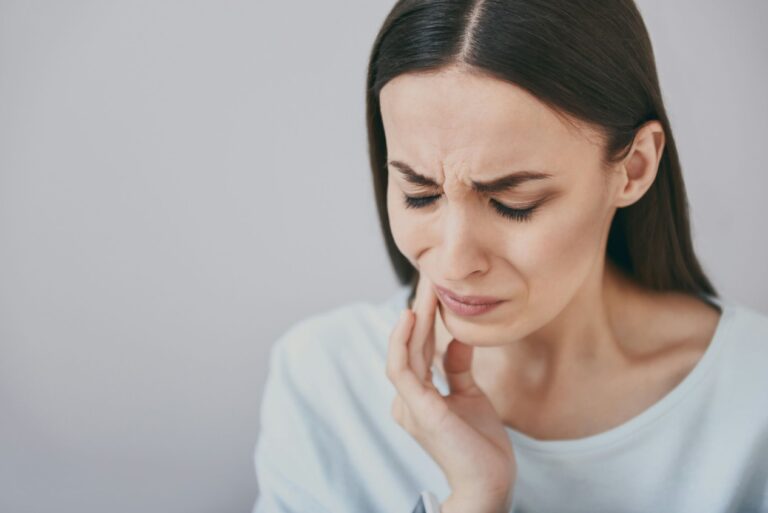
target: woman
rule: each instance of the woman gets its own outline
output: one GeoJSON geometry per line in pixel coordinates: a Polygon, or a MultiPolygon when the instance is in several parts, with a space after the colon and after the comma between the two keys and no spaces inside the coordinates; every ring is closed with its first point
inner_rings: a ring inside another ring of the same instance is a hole
{"type": "Polygon", "coordinates": [[[389,253],[403,289],[381,304],[355,303],[308,318],[291,328],[273,347],[262,407],[262,429],[255,453],[261,494],[255,512],[370,512],[419,511],[466,512],[767,512],[768,503],[768,316],[720,299],[694,256],[680,163],[662,100],[648,33],[633,1],[542,0],[409,0],[396,3],[374,43],[369,66],[367,96],[369,149],[379,215],[389,253]]]}

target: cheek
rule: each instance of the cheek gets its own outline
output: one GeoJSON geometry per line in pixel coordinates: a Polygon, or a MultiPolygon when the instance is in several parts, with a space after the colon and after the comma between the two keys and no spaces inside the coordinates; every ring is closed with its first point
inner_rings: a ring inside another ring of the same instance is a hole
{"type": "Polygon", "coordinates": [[[547,218],[546,223],[527,232],[525,237],[517,237],[514,247],[509,248],[510,259],[527,279],[531,289],[537,289],[538,294],[550,294],[555,290],[566,291],[575,288],[584,280],[600,250],[604,227],[603,212],[594,200],[590,205],[562,205],[557,214],[547,218]]]}

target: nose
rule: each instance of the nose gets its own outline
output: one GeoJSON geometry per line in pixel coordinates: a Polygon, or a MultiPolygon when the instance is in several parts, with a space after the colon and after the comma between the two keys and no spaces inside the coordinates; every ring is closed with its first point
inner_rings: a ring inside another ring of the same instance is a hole
{"type": "Polygon", "coordinates": [[[441,239],[438,251],[439,257],[438,272],[445,280],[458,282],[466,279],[474,274],[485,274],[489,267],[489,259],[481,237],[483,231],[477,224],[481,220],[472,218],[468,210],[448,207],[443,220],[441,239]]]}

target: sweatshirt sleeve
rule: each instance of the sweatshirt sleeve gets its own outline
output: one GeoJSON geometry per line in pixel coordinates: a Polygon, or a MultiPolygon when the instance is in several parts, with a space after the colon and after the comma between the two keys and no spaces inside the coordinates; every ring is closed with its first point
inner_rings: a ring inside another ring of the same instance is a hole
{"type": "Polygon", "coordinates": [[[422,490],[419,496],[418,500],[411,513],[441,513],[441,506],[436,496],[430,490],[422,490]]]}
{"type": "Polygon", "coordinates": [[[306,512],[329,513],[334,510],[333,497],[326,479],[328,465],[332,463],[333,448],[330,435],[322,420],[322,406],[312,401],[297,375],[302,372],[295,363],[296,358],[289,359],[285,342],[297,335],[296,330],[291,330],[273,345],[270,353],[268,370],[260,408],[261,428],[256,444],[254,460],[259,493],[252,513],[301,513],[306,512]]]}

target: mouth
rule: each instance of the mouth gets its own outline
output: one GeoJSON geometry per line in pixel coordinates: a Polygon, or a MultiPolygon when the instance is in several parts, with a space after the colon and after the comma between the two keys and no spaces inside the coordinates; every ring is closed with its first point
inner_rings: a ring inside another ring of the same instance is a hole
{"type": "Polygon", "coordinates": [[[484,314],[496,308],[505,301],[489,297],[471,296],[456,297],[442,287],[435,286],[436,293],[441,302],[454,313],[461,316],[472,316],[484,314]]]}
{"type": "Polygon", "coordinates": [[[501,302],[502,300],[498,298],[489,296],[464,296],[457,294],[450,290],[435,284],[435,289],[440,292],[445,296],[465,304],[474,305],[486,305],[501,302]]]}

